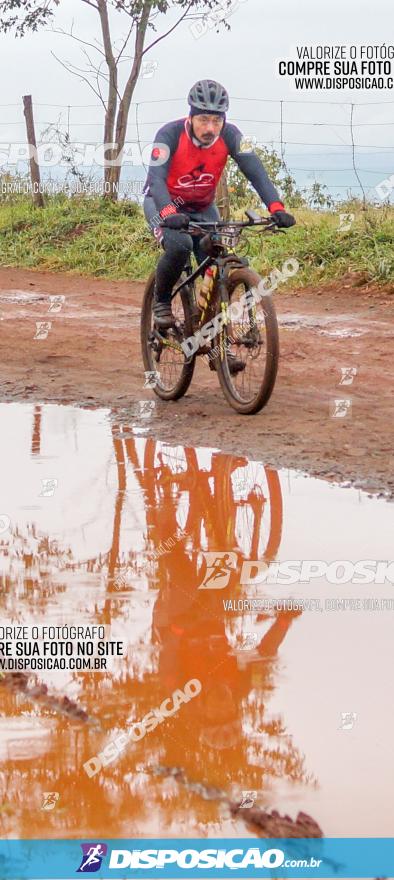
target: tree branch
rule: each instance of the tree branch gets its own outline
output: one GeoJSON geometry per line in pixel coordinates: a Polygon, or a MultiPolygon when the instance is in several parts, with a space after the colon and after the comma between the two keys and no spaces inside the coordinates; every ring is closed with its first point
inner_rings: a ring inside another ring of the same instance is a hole
{"type": "Polygon", "coordinates": [[[134,27],[134,21],[131,25],[125,40],[121,49],[117,57],[116,58],[116,64],[118,64],[121,57],[126,47],[129,40],[134,27]]]}
{"type": "Polygon", "coordinates": [[[56,56],[56,55],[52,50],[51,54],[61,65],[63,67],[70,73],[76,76],[85,82],[89,86],[100,100],[100,95],[86,77],[80,73],[72,69],[76,65],[70,65],[64,62],[56,56]]]}
{"type": "Polygon", "coordinates": [[[106,57],[102,49],[95,45],[78,37],[73,33],[72,29],[68,32],[63,29],[51,28],[51,32],[62,35],[70,37],[77,42],[90,47],[97,51],[104,57],[106,57]]]}
{"type": "Polygon", "coordinates": [[[181,22],[186,16],[193,4],[191,1],[185,11],[176,23],[165,33],[159,37],[143,50],[142,55],[143,55],[147,52],[155,45],[171,33],[181,22]]]}
{"type": "Polygon", "coordinates": [[[101,102],[105,111],[106,111],[106,105],[103,97],[102,96],[99,79],[99,70],[97,70],[96,73],[96,77],[97,87],[100,97],[101,102]]]}

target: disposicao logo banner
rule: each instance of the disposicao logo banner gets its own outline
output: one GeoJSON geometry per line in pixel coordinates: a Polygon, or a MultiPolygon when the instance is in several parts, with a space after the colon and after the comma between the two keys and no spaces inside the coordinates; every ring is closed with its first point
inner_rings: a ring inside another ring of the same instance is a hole
{"type": "Polygon", "coordinates": [[[172,880],[179,878],[228,878],[232,875],[239,878],[287,877],[292,878],[368,878],[394,876],[394,839],[380,838],[365,839],[347,838],[269,839],[259,840],[242,838],[210,840],[198,839],[163,839],[88,841],[58,840],[8,840],[0,842],[0,877],[4,880],[69,880],[77,875],[94,873],[97,878],[138,878],[172,880]]]}

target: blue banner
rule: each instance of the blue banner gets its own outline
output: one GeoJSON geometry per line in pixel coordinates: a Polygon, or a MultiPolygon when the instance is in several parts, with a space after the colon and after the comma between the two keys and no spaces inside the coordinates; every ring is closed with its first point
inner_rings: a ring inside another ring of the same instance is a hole
{"type": "Polygon", "coordinates": [[[177,880],[181,878],[227,878],[232,875],[238,878],[331,878],[373,878],[394,876],[394,838],[256,839],[161,839],[73,840],[0,840],[0,880],[69,880],[93,873],[98,880],[109,880],[115,878],[144,878],[148,880],[177,880]]]}

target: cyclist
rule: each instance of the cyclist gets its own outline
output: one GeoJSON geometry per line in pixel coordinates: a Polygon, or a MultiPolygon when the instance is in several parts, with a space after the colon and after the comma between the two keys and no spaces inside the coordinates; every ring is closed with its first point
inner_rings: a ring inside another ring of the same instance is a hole
{"type": "Polygon", "coordinates": [[[144,190],[144,212],[148,223],[158,241],[163,244],[164,253],[158,261],[153,312],[156,325],[160,330],[173,326],[174,318],[171,308],[171,291],[183,269],[188,256],[193,249],[199,264],[207,255],[200,249],[199,238],[182,232],[191,220],[195,222],[219,220],[220,216],[214,201],[216,188],[229,155],[233,158],[257,192],[280,227],[289,227],[295,224],[295,218],[287,212],[259,157],[246,143],[240,130],[235,125],[225,121],[230,99],[226,90],[219,82],[208,79],[196,81],[187,96],[190,109],[189,116],[172,121],[160,128],[156,135],[144,190]],[[164,218],[167,229],[157,226],[164,218]]]}

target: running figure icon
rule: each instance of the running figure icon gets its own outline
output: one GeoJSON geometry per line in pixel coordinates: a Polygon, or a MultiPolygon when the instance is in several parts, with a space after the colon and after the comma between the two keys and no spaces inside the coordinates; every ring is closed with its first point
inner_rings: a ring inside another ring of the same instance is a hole
{"type": "Polygon", "coordinates": [[[97,843],[95,844],[82,844],[83,855],[81,863],[78,869],[78,872],[89,872],[95,872],[99,870],[103,858],[107,852],[107,844],[97,843]]]}

